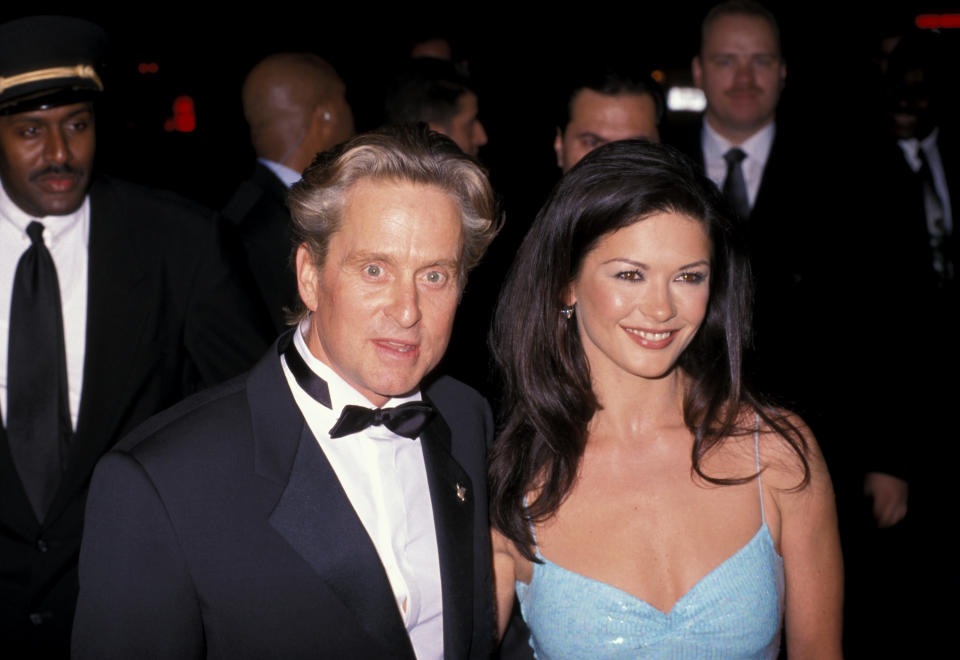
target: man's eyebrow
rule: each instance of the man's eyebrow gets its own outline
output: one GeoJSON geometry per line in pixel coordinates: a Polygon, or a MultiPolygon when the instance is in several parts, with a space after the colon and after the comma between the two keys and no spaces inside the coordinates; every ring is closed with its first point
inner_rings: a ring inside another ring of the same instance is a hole
{"type": "Polygon", "coordinates": [[[44,119],[40,116],[35,114],[25,113],[21,113],[16,115],[4,117],[3,119],[8,122],[13,124],[32,123],[42,123],[44,119]]]}
{"type": "Polygon", "coordinates": [[[609,141],[608,139],[591,131],[584,131],[577,134],[577,138],[581,139],[584,138],[591,138],[597,141],[605,143],[609,141]]]}
{"type": "Polygon", "coordinates": [[[444,267],[454,269],[458,267],[460,262],[458,258],[452,258],[450,259],[440,259],[436,260],[431,263],[424,266],[421,268],[444,267]]]}
{"type": "Polygon", "coordinates": [[[356,252],[348,255],[344,262],[349,264],[360,263],[365,263],[375,261],[380,261],[390,263],[394,260],[387,254],[381,252],[363,251],[361,252],[356,252]]]}
{"type": "Polygon", "coordinates": [[[706,57],[709,59],[717,59],[722,58],[735,57],[743,55],[749,57],[763,56],[768,57],[778,58],[779,56],[775,51],[758,51],[747,53],[742,53],[734,51],[724,51],[711,53],[706,57]]]}
{"type": "MultiPolygon", "coordinates": [[[[387,253],[368,251],[364,251],[351,254],[344,260],[344,264],[357,265],[373,262],[382,262],[393,265],[396,260],[387,253]]],[[[456,269],[460,262],[459,258],[439,258],[420,267],[419,269],[441,266],[456,269]]]]}
{"type": "Polygon", "coordinates": [[[390,255],[385,252],[374,252],[367,250],[360,252],[354,252],[348,255],[346,261],[391,261],[390,255]]]}

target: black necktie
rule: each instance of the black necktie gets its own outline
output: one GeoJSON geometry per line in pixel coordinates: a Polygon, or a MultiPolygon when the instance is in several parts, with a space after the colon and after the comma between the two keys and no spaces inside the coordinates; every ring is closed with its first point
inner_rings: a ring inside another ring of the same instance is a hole
{"type": "Polygon", "coordinates": [[[43,240],[43,225],[33,220],[26,230],[32,243],[20,258],[16,270],[11,305],[8,357],[8,390],[7,433],[11,454],[27,496],[38,520],[42,522],[60,483],[62,471],[61,456],[65,454],[72,427],[67,396],[66,366],[61,305],[56,268],[43,240]]]}
{"type": "Polygon", "coordinates": [[[745,180],[741,164],[747,155],[743,150],[737,147],[733,147],[726,152],[723,157],[727,164],[727,172],[723,187],[723,193],[740,219],[745,222],[749,217],[750,211],[745,180]]]}
{"type": "Polygon", "coordinates": [[[382,409],[372,409],[361,406],[348,405],[344,407],[340,417],[329,433],[331,438],[337,438],[361,431],[371,426],[382,425],[398,435],[412,439],[418,437],[424,427],[429,421],[435,411],[434,407],[426,402],[408,402],[392,408],[382,409]]]}

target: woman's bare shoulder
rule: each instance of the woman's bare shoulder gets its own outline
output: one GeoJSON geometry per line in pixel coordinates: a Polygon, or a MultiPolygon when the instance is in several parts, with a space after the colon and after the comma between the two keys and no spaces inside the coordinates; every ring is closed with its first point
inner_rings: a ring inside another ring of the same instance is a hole
{"type": "Polygon", "coordinates": [[[816,438],[808,425],[798,414],[782,408],[769,408],[762,415],[753,410],[752,417],[758,420],[758,446],[761,466],[764,470],[764,482],[780,491],[797,492],[813,487],[821,488],[825,479],[830,484],[825,462],[816,438]]]}

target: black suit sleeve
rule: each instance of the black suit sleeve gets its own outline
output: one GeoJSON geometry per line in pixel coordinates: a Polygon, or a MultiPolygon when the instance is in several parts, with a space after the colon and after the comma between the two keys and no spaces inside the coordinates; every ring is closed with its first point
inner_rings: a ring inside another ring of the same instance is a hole
{"type": "Polygon", "coordinates": [[[244,290],[236,272],[229,266],[219,236],[220,224],[212,221],[208,224],[207,239],[199,255],[196,274],[186,312],[183,341],[191,362],[196,371],[195,377],[200,387],[211,386],[247,371],[262,355],[273,340],[272,330],[258,325],[254,302],[249,292],[244,290]]]}
{"type": "Polygon", "coordinates": [[[148,475],[137,461],[128,455],[114,452],[104,457],[96,469],[90,490],[80,560],[80,594],[73,628],[72,657],[78,660],[91,659],[166,658],[174,660],[204,657],[203,632],[199,608],[177,537],[163,504],[148,475]]]}

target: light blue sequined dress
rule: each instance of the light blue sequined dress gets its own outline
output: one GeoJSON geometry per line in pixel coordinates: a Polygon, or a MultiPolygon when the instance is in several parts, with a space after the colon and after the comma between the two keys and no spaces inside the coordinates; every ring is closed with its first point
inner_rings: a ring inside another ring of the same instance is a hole
{"type": "MultiPolygon", "coordinates": [[[[569,571],[542,557],[537,546],[535,555],[545,563],[534,565],[530,585],[517,581],[516,589],[524,619],[531,631],[530,643],[538,660],[598,660],[636,658],[683,660],[739,659],[748,660],[775,659],[778,655],[783,602],[784,576],[782,558],[776,553],[763,510],[762,485],[761,494],[762,525],[753,538],[737,552],[705,576],[677,601],[669,613],[664,613],[648,603],[612,586],[569,571]]],[[[758,438],[755,433],[755,449],[759,471],[758,438]]]]}

